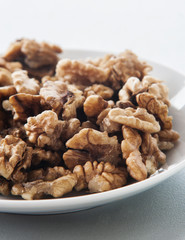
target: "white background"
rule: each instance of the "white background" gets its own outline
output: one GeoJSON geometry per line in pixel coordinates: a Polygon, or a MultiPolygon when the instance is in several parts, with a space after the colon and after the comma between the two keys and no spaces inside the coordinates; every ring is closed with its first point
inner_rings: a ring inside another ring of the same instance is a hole
{"type": "MultiPolygon", "coordinates": [[[[0,0],[0,52],[3,52],[8,47],[9,43],[19,38],[26,37],[41,40],[47,40],[53,43],[59,44],[64,48],[71,48],[97,50],[112,52],[118,52],[122,51],[126,48],[132,50],[142,57],[147,58],[174,68],[185,74],[185,0],[179,0],[170,1],[164,0],[122,0],[112,0],[114,1],[98,0],[91,1],[85,0],[68,0],[64,1],[54,0],[49,1],[35,0],[28,1],[18,0],[0,0]]],[[[156,239],[185,239],[185,170],[182,171],[158,186],[146,192],[122,201],[103,207],[73,214],[40,217],[36,216],[21,216],[0,214],[0,239],[20,239],[104,239],[156,239]]]]}

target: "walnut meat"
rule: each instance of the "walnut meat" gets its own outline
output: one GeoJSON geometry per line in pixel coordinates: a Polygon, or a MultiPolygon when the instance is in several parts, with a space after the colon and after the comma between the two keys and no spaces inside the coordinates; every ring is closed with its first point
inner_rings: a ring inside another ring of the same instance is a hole
{"type": "Polygon", "coordinates": [[[31,162],[32,166],[38,166],[42,161],[47,162],[49,166],[56,166],[60,164],[61,160],[61,159],[60,155],[56,152],[49,151],[49,150],[47,151],[43,149],[39,148],[34,148],[32,154],[32,158],[31,162]]]}
{"type": "Polygon", "coordinates": [[[71,93],[72,91],[73,97],[68,100],[65,104],[64,106],[62,115],[63,119],[67,120],[72,118],[76,118],[77,114],[77,109],[83,106],[83,105],[85,98],[83,95],[82,91],[78,90],[76,86],[72,85],[68,85],[68,88],[71,93]]]}
{"type": "Polygon", "coordinates": [[[108,57],[107,60],[101,62],[100,65],[101,67],[107,69],[107,67],[110,71],[110,74],[108,80],[113,88],[116,89],[120,89],[120,86],[127,81],[129,77],[137,77],[140,79],[142,79],[144,75],[145,75],[151,70],[151,66],[150,66],[146,63],[138,60],[138,58],[135,54],[128,50],[124,52],[116,57],[117,56],[108,57]]]}
{"type": "Polygon", "coordinates": [[[11,193],[14,195],[21,195],[23,199],[30,200],[36,199],[40,199],[47,195],[50,195],[56,198],[62,197],[65,194],[71,192],[73,188],[76,184],[77,182],[76,175],[74,174],[69,174],[64,176],[63,176],[56,179],[52,181],[47,181],[39,180],[31,182],[28,182],[20,184],[15,184],[12,188],[11,193]]]}
{"type": "Polygon", "coordinates": [[[59,59],[57,55],[57,53],[61,53],[62,50],[57,46],[46,44],[48,43],[37,43],[36,41],[27,39],[21,39],[11,44],[4,56],[5,60],[10,61],[18,61],[22,63],[24,68],[28,71],[29,75],[31,75],[40,78],[44,76],[45,75],[53,75],[55,68],[56,65],[59,59]]]}
{"type": "Polygon", "coordinates": [[[160,126],[153,115],[148,113],[145,108],[140,108],[134,109],[129,107],[125,109],[115,108],[109,111],[108,116],[113,122],[115,122],[134,128],[145,132],[154,133],[159,131],[160,130],[160,126]]]}
{"type": "Polygon", "coordinates": [[[168,87],[166,85],[162,84],[162,81],[158,79],[154,78],[150,76],[145,76],[142,80],[142,84],[147,90],[147,92],[153,95],[159,100],[163,101],[165,104],[169,106],[170,104],[168,96],[168,87]]]}
{"type": "Polygon", "coordinates": [[[84,111],[86,115],[86,116],[91,117],[97,117],[106,107],[107,109],[108,103],[108,102],[104,100],[101,96],[97,95],[91,95],[87,97],[84,103],[84,111]]]}
{"type": "Polygon", "coordinates": [[[75,87],[76,86],[68,85],[61,81],[57,81],[51,82],[53,81],[48,81],[43,84],[43,86],[40,91],[40,94],[44,100],[44,105],[45,103],[48,105],[58,114],[62,111],[62,116],[64,119],[68,119],[76,117],[76,109],[82,106],[84,101],[84,96],[82,96],[82,92],[75,87]]]}
{"type": "Polygon", "coordinates": [[[0,87],[0,99],[1,101],[5,99],[9,99],[8,98],[16,93],[16,91],[15,87],[11,85],[12,86],[6,86],[0,87]]]}
{"type": "Polygon", "coordinates": [[[63,155],[63,159],[65,163],[65,164],[70,170],[74,170],[72,169],[77,165],[83,165],[88,161],[93,162],[93,159],[90,153],[85,151],[77,150],[72,149],[74,150],[69,149],[71,150],[66,151],[63,155]]]}
{"type": "Polygon", "coordinates": [[[7,180],[2,177],[0,177],[0,194],[5,195],[5,196],[10,194],[10,184],[7,180]]]}
{"type": "Polygon", "coordinates": [[[5,138],[7,134],[8,135],[12,135],[17,138],[25,139],[26,137],[26,133],[23,125],[20,125],[13,127],[5,129],[4,129],[0,132],[0,136],[3,138],[5,138]]]}
{"type": "Polygon", "coordinates": [[[7,69],[8,71],[13,72],[17,70],[22,69],[22,64],[19,62],[9,62],[4,59],[5,58],[0,57],[0,67],[3,68],[7,69]]]}
{"type": "Polygon", "coordinates": [[[139,150],[140,144],[141,146],[142,141],[141,137],[137,130],[133,129],[129,127],[123,126],[122,128],[122,132],[124,140],[122,141],[121,146],[122,154],[125,159],[129,157],[130,153],[134,151],[135,150],[139,150]]]}
{"type": "Polygon", "coordinates": [[[31,182],[38,180],[48,181],[52,181],[56,179],[66,175],[70,174],[72,173],[68,170],[67,170],[60,166],[56,166],[52,168],[48,167],[47,169],[43,169],[43,168],[30,171],[28,175],[28,181],[31,182]]]}
{"type": "Polygon", "coordinates": [[[13,108],[14,118],[14,120],[17,120],[25,122],[29,116],[34,116],[40,113],[41,111],[41,106],[40,104],[41,96],[37,95],[26,94],[24,93],[20,93],[14,95],[9,98],[9,101],[13,108]]]}
{"type": "Polygon", "coordinates": [[[13,85],[12,77],[11,76],[11,72],[8,70],[4,68],[1,68],[0,66],[0,86],[6,86],[13,85]]]}
{"type": "Polygon", "coordinates": [[[62,141],[60,139],[61,133],[63,129],[64,123],[63,121],[58,120],[57,114],[55,112],[51,111],[45,111],[35,117],[29,117],[25,126],[26,133],[30,142],[35,144],[39,147],[43,147],[47,146],[54,150],[58,150],[62,149],[63,145],[62,141]]]}
{"type": "Polygon", "coordinates": [[[157,169],[159,164],[164,164],[166,161],[166,156],[158,147],[157,140],[148,133],[144,133],[142,139],[142,146],[141,144],[142,155],[143,159],[144,159],[148,174],[150,175],[154,173],[157,169]]]}
{"type": "Polygon", "coordinates": [[[162,141],[176,142],[179,138],[179,133],[171,129],[172,130],[163,130],[159,132],[158,131],[159,140],[162,141]]]}
{"type": "Polygon", "coordinates": [[[23,161],[17,165],[13,173],[12,172],[11,180],[15,183],[19,183],[28,181],[27,180],[27,173],[26,169],[27,170],[31,167],[32,151],[33,150],[32,147],[28,147],[27,145],[26,151],[24,153],[23,161]]]}
{"type": "Polygon", "coordinates": [[[172,128],[172,117],[168,116],[168,106],[161,101],[157,100],[156,97],[151,94],[147,93],[141,93],[136,96],[136,99],[139,106],[147,109],[148,111],[149,112],[157,116],[161,123],[162,129],[168,129],[168,130],[172,128]]]}
{"type": "Polygon", "coordinates": [[[7,135],[4,139],[1,140],[0,149],[0,175],[9,180],[14,172],[14,170],[18,168],[19,170],[23,168],[25,169],[31,165],[31,157],[32,149],[28,147],[26,143],[22,140],[11,135],[7,135]]]}
{"type": "Polygon", "coordinates": [[[40,94],[44,100],[44,104],[45,103],[51,107],[58,115],[62,109],[64,105],[68,100],[70,98],[73,96],[72,92],[69,92],[68,87],[67,89],[67,84],[61,81],[56,81],[54,82],[50,81],[46,81],[43,85],[43,86],[40,90],[40,94]]]}
{"type": "Polygon", "coordinates": [[[38,94],[40,89],[39,82],[33,78],[29,78],[27,74],[27,71],[23,70],[18,70],[20,71],[16,71],[13,73],[12,74],[13,83],[18,93],[25,93],[29,94],[36,95],[38,94]]]}
{"type": "Polygon", "coordinates": [[[140,92],[144,91],[145,90],[144,87],[143,87],[141,82],[138,78],[134,77],[130,77],[119,92],[119,99],[120,101],[126,103],[124,102],[128,102],[132,100],[133,96],[140,92]]]}
{"type": "Polygon", "coordinates": [[[110,138],[106,132],[100,132],[93,129],[87,128],[86,129],[82,129],[79,133],[75,134],[72,138],[67,141],[66,146],[69,148],[77,150],[84,150],[89,152],[91,156],[91,158],[99,162],[103,161],[104,162],[109,162],[115,164],[117,164],[120,160],[121,149],[116,136],[111,137],[110,138]]]}
{"type": "Polygon", "coordinates": [[[81,61],[75,60],[65,59],[63,59],[59,61],[56,68],[56,74],[60,79],[61,77],[74,84],[79,82],[80,81],[85,85],[87,86],[89,82],[90,83],[102,83],[106,81],[108,77],[109,73],[109,70],[107,69],[103,69],[99,67],[97,67],[89,63],[81,61]]]}
{"type": "Polygon", "coordinates": [[[132,178],[133,178],[138,181],[141,181],[147,178],[147,170],[145,165],[143,162],[141,154],[139,149],[142,142],[142,140],[140,135],[136,130],[129,127],[123,126],[122,128],[122,132],[124,140],[122,141],[121,145],[122,155],[125,160],[126,158],[126,161],[127,169],[132,178]]]}
{"type": "Polygon", "coordinates": [[[158,146],[160,150],[169,150],[173,148],[174,147],[174,143],[179,139],[179,135],[176,131],[172,130],[163,130],[159,132],[154,135],[154,136],[157,140],[158,142],[158,146]]]}
{"type": "Polygon", "coordinates": [[[110,88],[109,87],[102,85],[104,84],[93,84],[93,85],[86,88],[85,87],[84,94],[84,95],[86,98],[91,95],[96,94],[100,96],[104,99],[106,100],[111,99],[112,95],[113,97],[114,91],[110,88]]]}
{"type": "Polygon", "coordinates": [[[75,135],[79,130],[80,128],[80,123],[81,125],[80,121],[76,118],[72,118],[70,119],[65,121],[63,130],[61,134],[61,138],[63,142],[69,139],[75,135]]]}
{"type": "Polygon", "coordinates": [[[126,159],[127,169],[129,173],[132,177],[133,178],[138,181],[141,181],[147,178],[147,169],[144,163],[143,162],[141,154],[139,150],[134,150],[134,151],[130,153],[129,157],[126,159]]]}
{"type": "Polygon", "coordinates": [[[121,130],[121,124],[111,121],[108,115],[108,114],[111,109],[112,108],[107,108],[103,110],[98,116],[97,121],[96,123],[100,126],[100,130],[103,131],[107,131],[105,132],[112,133],[117,132],[121,130]]]}
{"type": "Polygon", "coordinates": [[[78,165],[74,168],[73,173],[77,174],[77,184],[75,187],[76,190],[79,191],[83,189],[88,187],[91,193],[96,192],[102,192],[110,190],[121,187],[126,184],[127,180],[127,174],[125,169],[120,167],[117,168],[113,165],[107,162],[107,163],[102,162],[98,163],[99,162],[95,161],[92,163],[88,161],[84,166],[78,165]]]}

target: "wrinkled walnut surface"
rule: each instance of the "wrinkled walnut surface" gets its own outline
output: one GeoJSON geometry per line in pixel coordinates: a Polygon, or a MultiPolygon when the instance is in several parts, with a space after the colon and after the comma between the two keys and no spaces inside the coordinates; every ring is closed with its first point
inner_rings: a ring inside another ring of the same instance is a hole
{"type": "Polygon", "coordinates": [[[20,167],[25,168],[29,167],[31,164],[31,156],[30,158],[31,152],[29,151],[33,151],[29,148],[28,148],[26,143],[22,140],[11,135],[7,135],[4,139],[1,140],[0,147],[0,175],[9,180],[11,177],[15,169],[20,167]]]}
{"type": "Polygon", "coordinates": [[[109,118],[114,122],[122,124],[130,127],[135,128],[142,131],[152,133],[158,132],[160,130],[160,126],[153,115],[148,113],[145,108],[137,108],[136,110],[132,108],[129,107],[125,109],[116,108],[111,110],[110,111],[108,114],[109,118]]]}
{"type": "Polygon", "coordinates": [[[17,71],[16,71],[13,73],[12,74],[13,83],[18,93],[25,93],[29,94],[36,95],[38,94],[40,89],[39,82],[33,78],[29,78],[27,74],[27,71],[21,70],[17,71]]]}
{"type": "Polygon", "coordinates": [[[37,42],[33,40],[25,39],[21,39],[11,44],[9,48],[3,57],[7,61],[17,61],[21,62],[25,70],[27,70],[30,75],[40,78],[46,75],[53,75],[54,71],[55,71],[55,67],[59,59],[57,55],[59,52],[60,54],[62,50],[57,46],[48,44],[44,42],[40,43],[37,42]]]}
{"type": "Polygon", "coordinates": [[[51,181],[46,181],[40,180],[19,184],[15,184],[12,188],[11,193],[14,195],[21,195],[23,199],[29,200],[38,199],[42,198],[47,195],[50,195],[56,198],[61,197],[65,194],[72,191],[73,187],[75,186],[77,182],[75,174],[68,174],[68,175],[60,177],[55,180],[51,181]]]}
{"type": "Polygon", "coordinates": [[[121,187],[126,184],[127,180],[127,173],[125,169],[123,168],[117,168],[113,165],[111,163],[105,162],[107,163],[101,162],[99,163],[95,161],[92,163],[88,161],[89,162],[86,162],[84,166],[78,165],[74,168],[73,173],[77,174],[77,184],[75,187],[77,191],[79,191],[83,189],[88,187],[89,191],[93,193],[94,192],[102,192],[121,187]]]}
{"type": "Polygon", "coordinates": [[[52,149],[55,150],[59,150],[63,145],[62,141],[60,140],[60,136],[63,129],[64,124],[63,121],[58,120],[57,114],[55,112],[51,111],[45,111],[35,117],[30,117],[27,119],[27,123],[25,125],[26,134],[27,134],[29,141],[39,147],[43,147],[46,145],[52,149]]]}
{"type": "Polygon", "coordinates": [[[86,128],[84,129],[83,129],[78,133],[74,135],[71,139],[67,141],[66,146],[73,149],[79,150],[83,150],[88,151],[93,159],[98,161],[99,162],[103,161],[104,162],[109,162],[115,164],[117,164],[120,160],[120,152],[121,154],[120,144],[119,144],[116,136],[110,138],[106,132],[100,132],[90,128],[86,128]]]}

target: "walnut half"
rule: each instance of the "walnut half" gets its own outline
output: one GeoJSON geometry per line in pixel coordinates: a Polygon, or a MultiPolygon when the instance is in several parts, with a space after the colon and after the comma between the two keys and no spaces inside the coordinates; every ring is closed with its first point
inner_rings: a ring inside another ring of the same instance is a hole
{"type": "Polygon", "coordinates": [[[121,149],[116,136],[111,137],[110,138],[106,132],[100,132],[90,128],[83,128],[79,133],[75,134],[72,138],[67,141],[66,146],[69,148],[77,150],[83,150],[89,153],[92,159],[93,159],[99,162],[103,161],[104,162],[109,162],[115,164],[117,164],[121,159],[120,160],[121,149]]]}
{"type": "Polygon", "coordinates": [[[22,197],[23,198],[27,200],[40,199],[47,195],[50,195],[56,198],[62,197],[65,194],[71,192],[73,188],[76,184],[77,182],[76,175],[74,174],[68,174],[68,175],[60,177],[52,181],[47,181],[39,180],[31,182],[28,182],[20,184],[15,184],[12,188],[11,193],[14,195],[21,195],[22,197]]]}
{"type": "Polygon", "coordinates": [[[126,169],[119,167],[117,168],[113,165],[107,162],[106,163],[102,162],[98,163],[99,162],[95,161],[92,163],[88,161],[84,166],[78,165],[74,168],[73,173],[77,174],[77,184],[75,187],[76,190],[79,191],[88,187],[91,193],[96,192],[102,192],[110,190],[121,187],[126,184],[127,180],[127,174],[126,169]]]}

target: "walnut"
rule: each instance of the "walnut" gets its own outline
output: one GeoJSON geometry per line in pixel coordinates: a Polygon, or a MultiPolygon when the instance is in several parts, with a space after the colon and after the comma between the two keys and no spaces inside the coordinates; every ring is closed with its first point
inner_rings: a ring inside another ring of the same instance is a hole
{"type": "Polygon", "coordinates": [[[119,100],[122,102],[126,102],[131,101],[132,103],[132,100],[133,96],[140,92],[145,90],[142,85],[141,81],[138,78],[134,77],[130,77],[119,92],[119,100]]]}
{"type": "MultiPolygon", "coordinates": [[[[4,87],[0,87],[0,101],[1,105],[0,110],[0,130],[4,130],[2,129],[9,127],[12,123],[12,117],[10,112],[4,110],[8,110],[9,109],[4,109],[4,106],[3,101],[8,101],[7,99],[12,95],[16,93],[16,90],[14,86],[2,86],[4,87]]],[[[7,108],[7,105],[6,106],[7,108]]]]}
{"type": "Polygon", "coordinates": [[[20,93],[14,95],[9,98],[9,101],[13,108],[14,112],[14,120],[25,121],[26,121],[29,116],[34,116],[40,113],[41,111],[41,106],[40,104],[41,96],[37,95],[26,94],[24,93],[20,93]]]}
{"type": "MultiPolygon", "coordinates": [[[[143,61],[139,61],[137,55],[135,55],[132,51],[128,50],[125,51],[118,56],[126,59],[127,61],[124,65],[129,69],[126,72],[126,76],[130,75],[129,76],[131,77],[132,76],[140,77],[138,78],[143,79],[144,76],[148,74],[148,72],[152,70],[152,67],[145,62],[143,61]]],[[[128,77],[127,78],[128,80],[128,77]]]]}
{"type": "Polygon", "coordinates": [[[9,62],[5,60],[6,59],[0,57],[0,67],[4,68],[11,72],[13,72],[17,70],[22,69],[22,64],[19,62],[9,62]]]}
{"type": "Polygon", "coordinates": [[[65,194],[71,192],[73,188],[76,184],[77,182],[76,175],[74,174],[69,174],[64,176],[63,176],[52,181],[48,181],[38,180],[36,181],[19,184],[15,184],[12,188],[11,193],[14,195],[21,195],[23,199],[31,200],[36,199],[40,199],[47,195],[50,195],[56,198],[62,197],[65,194]]]}
{"type": "Polygon", "coordinates": [[[121,149],[116,136],[110,138],[106,132],[100,132],[93,129],[87,128],[86,129],[82,129],[79,133],[75,134],[72,138],[67,141],[66,146],[73,149],[78,150],[84,150],[90,153],[92,159],[93,159],[99,162],[103,161],[104,162],[108,162],[112,163],[117,164],[120,160],[121,149]]]}
{"type": "Polygon", "coordinates": [[[31,164],[34,166],[38,166],[42,161],[43,163],[43,161],[48,163],[50,167],[51,166],[56,166],[60,164],[61,160],[61,156],[56,152],[49,151],[49,150],[47,151],[43,149],[39,148],[35,148],[34,150],[33,148],[32,157],[31,164]]]}
{"type": "Polygon", "coordinates": [[[130,107],[136,109],[136,106],[130,101],[124,101],[126,102],[121,101],[117,101],[116,104],[117,107],[123,109],[130,107]]]}
{"type": "Polygon", "coordinates": [[[143,162],[141,154],[139,150],[134,150],[134,151],[130,153],[129,157],[126,159],[127,169],[129,173],[132,177],[133,178],[138,181],[141,181],[147,178],[147,169],[144,163],[143,162]]]}
{"type": "Polygon", "coordinates": [[[25,93],[29,94],[36,95],[38,94],[40,89],[39,82],[33,78],[29,78],[27,74],[27,71],[23,70],[18,70],[20,71],[16,71],[13,73],[12,74],[13,83],[18,93],[25,93]]]}
{"type": "Polygon", "coordinates": [[[59,120],[56,113],[52,111],[45,111],[35,117],[30,117],[27,119],[27,123],[23,126],[25,126],[26,133],[30,142],[35,144],[35,145],[39,147],[43,147],[47,146],[54,150],[58,150],[63,148],[63,144],[61,140],[60,139],[61,133],[63,129],[64,125],[64,122],[59,120]]]}
{"type": "Polygon", "coordinates": [[[12,86],[6,86],[0,87],[0,98],[1,102],[3,99],[7,99],[8,98],[16,93],[16,91],[15,87],[11,85],[12,86]]]}
{"type": "Polygon", "coordinates": [[[7,136],[5,135],[11,135],[17,138],[25,139],[26,137],[26,133],[24,127],[24,125],[20,125],[18,126],[14,126],[10,128],[4,129],[0,132],[0,136],[3,138],[7,136]]]}
{"type": "Polygon", "coordinates": [[[154,135],[154,136],[157,140],[158,142],[158,146],[160,150],[169,150],[173,148],[174,147],[174,143],[179,139],[179,135],[176,131],[172,130],[163,130],[159,132],[154,135]]]}
{"type": "Polygon", "coordinates": [[[116,122],[130,127],[135,128],[142,131],[152,133],[158,132],[160,130],[160,126],[153,115],[149,114],[144,108],[140,108],[134,109],[129,107],[129,108],[124,109],[116,108],[110,110],[108,114],[108,117],[114,122],[116,122]]]}
{"type": "Polygon", "coordinates": [[[66,84],[61,81],[57,81],[53,82],[52,81],[48,81],[44,83],[42,88],[40,90],[40,97],[41,95],[44,100],[44,103],[48,104],[58,115],[62,109],[64,105],[68,100],[70,98],[73,96],[72,92],[69,92],[69,91],[66,84]]]}
{"type": "Polygon", "coordinates": [[[109,75],[109,70],[107,69],[103,69],[99,67],[97,67],[89,63],[82,61],[66,59],[63,59],[58,62],[56,69],[56,73],[57,77],[61,78],[61,77],[73,84],[79,84],[79,82],[83,85],[87,86],[94,83],[102,83],[106,81],[109,75]]]}
{"type": "Polygon", "coordinates": [[[93,162],[93,158],[89,152],[78,150],[71,150],[71,149],[67,151],[63,154],[63,159],[65,163],[66,166],[71,170],[77,165],[83,165],[88,161],[89,161],[93,162]]]}
{"type": "Polygon", "coordinates": [[[24,153],[24,158],[22,162],[18,164],[13,173],[12,172],[11,180],[15,183],[19,183],[28,181],[27,180],[27,174],[26,170],[30,168],[31,167],[32,151],[33,150],[32,147],[28,147],[27,145],[26,151],[24,153]]]}
{"type": "Polygon", "coordinates": [[[108,114],[111,109],[112,108],[107,108],[103,110],[98,116],[97,121],[96,123],[100,126],[100,130],[103,131],[107,131],[105,132],[112,133],[117,132],[121,130],[121,124],[111,121],[109,117],[108,118],[108,114]]]}
{"type": "Polygon", "coordinates": [[[129,157],[130,153],[134,151],[135,150],[139,150],[140,144],[141,146],[142,141],[141,137],[137,130],[130,128],[131,127],[122,126],[122,132],[124,140],[122,141],[121,145],[122,155],[125,159],[129,157]]]}
{"type": "Polygon", "coordinates": [[[96,66],[99,67],[97,66],[101,67],[105,65],[109,60],[115,57],[113,54],[107,54],[103,57],[95,58],[91,59],[93,58],[88,58],[87,57],[86,62],[96,66]]]}
{"type": "Polygon", "coordinates": [[[42,85],[43,84],[48,81],[52,81],[53,82],[59,80],[56,76],[49,76],[45,75],[47,76],[43,76],[41,80],[42,85]]]}
{"type": "Polygon", "coordinates": [[[172,130],[163,130],[157,133],[159,137],[159,140],[162,141],[176,142],[179,138],[179,136],[178,132],[175,131],[171,129],[172,130]]]}
{"type": "Polygon", "coordinates": [[[160,121],[162,129],[171,129],[172,127],[172,117],[168,116],[168,106],[161,101],[157,100],[155,96],[151,94],[147,93],[141,93],[136,96],[136,99],[139,106],[147,109],[147,111],[155,115],[160,121]]]}
{"type": "Polygon", "coordinates": [[[11,135],[7,135],[4,139],[1,140],[0,149],[0,175],[7,179],[10,179],[14,173],[15,170],[21,171],[21,169],[25,169],[29,167],[31,164],[31,160],[32,148],[28,147],[26,143],[22,140],[11,135]]]}
{"type": "Polygon", "coordinates": [[[45,104],[49,105],[58,115],[63,109],[62,116],[64,119],[68,119],[76,117],[76,109],[82,106],[84,101],[84,97],[82,96],[82,92],[79,90],[74,86],[65,84],[65,83],[61,81],[57,81],[51,82],[53,81],[48,81],[43,84],[43,86],[40,91],[40,94],[44,100],[44,104],[47,103],[45,104]]]}
{"type": "Polygon", "coordinates": [[[141,154],[139,150],[142,141],[141,137],[137,131],[138,130],[133,129],[129,127],[123,126],[122,128],[122,132],[124,140],[122,141],[121,145],[122,155],[124,159],[126,159],[127,170],[132,177],[133,178],[138,181],[142,181],[142,180],[146,179],[147,175],[147,170],[142,160],[141,154]]]}
{"type": "Polygon", "coordinates": [[[0,194],[5,195],[6,195],[6,196],[10,194],[10,184],[7,180],[2,177],[0,177],[0,194]]]}
{"type": "Polygon", "coordinates": [[[146,76],[142,79],[142,83],[143,87],[147,88],[147,92],[153,95],[159,100],[163,101],[165,104],[169,106],[170,104],[168,96],[168,87],[166,85],[162,84],[162,81],[158,79],[154,78],[150,76],[146,76]]]}
{"type": "Polygon", "coordinates": [[[108,82],[110,82],[112,87],[115,89],[120,89],[121,84],[125,83],[129,77],[137,77],[140,79],[142,79],[144,75],[145,75],[151,70],[151,66],[148,65],[144,62],[139,61],[136,55],[130,51],[128,50],[118,56],[114,56],[110,57],[107,61],[103,61],[100,65],[103,69],[107,69],[107,67],[110,71],[108,82]]]}
{"type": "Polygon", "coordinates": [[[52,181],[58,178],[72,173],[68,170],[66,170],[62,167],[60,166],[56,166],[52,168],[48,167],[47,169],[43,169],[43,168],[30,171],[28,174],[28,181],[31,182],[38,180],[48,181],[52,181]]]}
{"type": "Polygon", "coordinates": [[[97,125],[93,123],[90,121],[85,121],[85,123],[84,121],[79,129],[79,131],[82,129],[87,128],[91,128],[95,130],[99,130],[98,129],[97,125]]]}
{"type": "Polygon", "coordinates": [[[101,96],[97,95],[91,95],[87,97],[84,103],[84,110],[85,114],[89,117],[97,117],[108,105],[107,101],[104,100],[101,96]]]}
{"type": "Polygon", "coordinates": [[[148,133],[144,133],[142,137],[142,141],[141,148],[143,160],[145,161],[145,166],[146,164],[148,174],[150,175],[154,173],[157,169],[159,164],[164,164],[166,161],[166,156],[163,152],[162,153],[158,147],[157,140],[157,139],[151,136],[152,135],[148,133]]]}
{"type": "Polygon", "coordinates": [[[0,86],[4,86],[13,85],[12,77],[11,76],[11,72],[8,70],[4,68],[1,68],[0,66],[0,86]]]}
{"type": "Polygon", "coordinates": [[[50,45],[45,43],[37,43],[36,41],[27,39],[21,39],[11,44],[4,56],[5,60],[10,61],[18,61],[22,63],[24,68],[24,69],[28,70],[29,75],[32,75],[39,78],[43,77],[45,75],[53,75],[55,68],[57,61],[58,63],[59,57],[58,59],[57,53],[61,53],[62,50],[59,47],[50,45]]]}
{"type": "Polygon", "coordinates": [[[79,120],[76,118],[72,118],[70,119],[66,121],[65,121],[63,130],[61,134],[61,138],[63,142],[69,139],[75,135],[79,130],[80,128],[80,124],[81,124],[79,120]]]}
{"type": "Polygon", "coordinates": [[[74,168],[73,173],[77,174],[77,180],[78,178],[77,184],[75,187],[76,190],[79,191],[83,189],[88,187],[91,193],[96,192],[102,192],[110,190],[121,187],[126,184],[127,180],[127,174],[124,168],[119,167],[117,168],[113,165],[107,162],[107,163],[102,162],[98,163],[99,162],[95,161],[92,163],[88,161],[84,166],[78,165],[74,168]]]}
{"type": "Polygon", "coordinates": [[[100,96],[104,99],[106,100],[111,99],[112,95],[113,97],[114,91],[112,89],[104,85],[100,84],[93,84],[93,85],[86,88],[85,87],[84,94],[84,95],[86,98],[91,95],[96,94],[100,96]]]}
{"type": "Polygon", "coordinates": [[[13,112],[14,110],[12,106],[9,101],[10,100],[6,100],[2,101],[2,106],[5,111],[9,111],[13,112]]]}
{"type": "Polygon", "coordinates": [[[158,144],[159,149],[163,151],[172,149],[174,147],[174,143],[166,141],[159,141],[158,144]]]}

